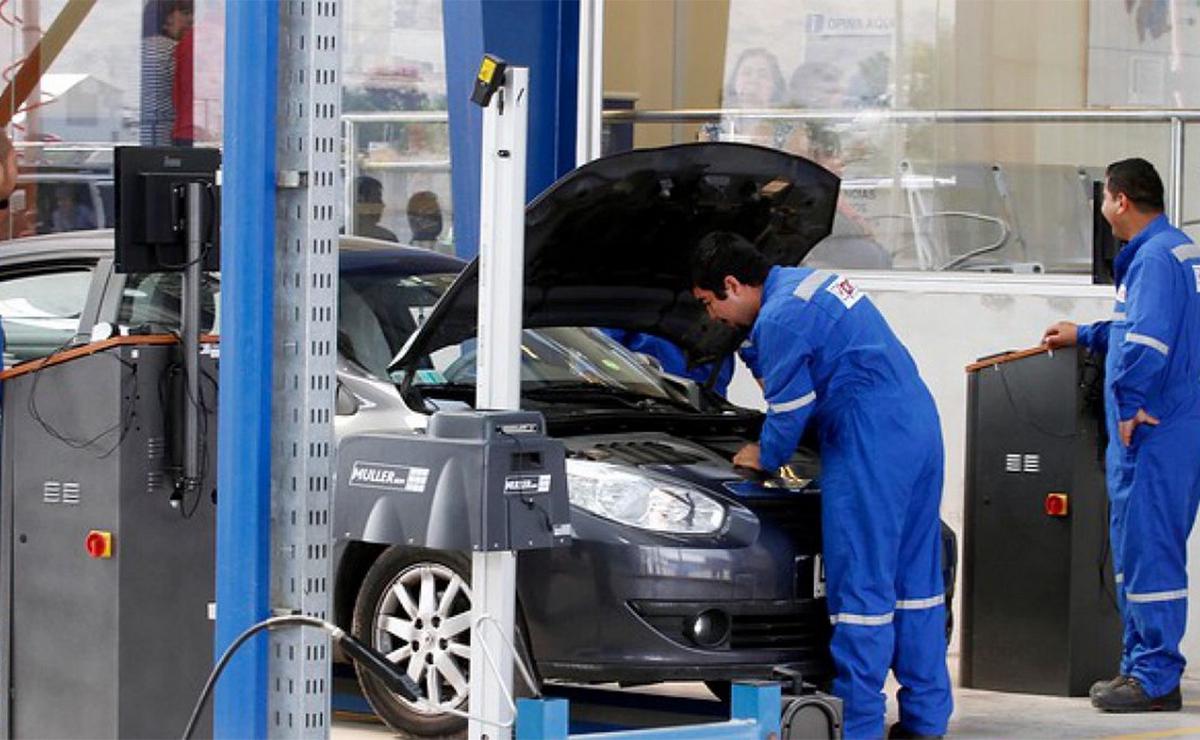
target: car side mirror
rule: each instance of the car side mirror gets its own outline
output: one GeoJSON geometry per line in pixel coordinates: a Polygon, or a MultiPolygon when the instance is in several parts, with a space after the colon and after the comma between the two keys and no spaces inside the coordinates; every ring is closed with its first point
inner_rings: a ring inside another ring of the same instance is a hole
{"type": "Polygon", "coordinates": [[[357,413],[360,407],[360,403],[357,397],[345,387],[343,383],[339,380],[336,387],[335,402],[335,414],[341,416],[349,416],[357,413]]]}

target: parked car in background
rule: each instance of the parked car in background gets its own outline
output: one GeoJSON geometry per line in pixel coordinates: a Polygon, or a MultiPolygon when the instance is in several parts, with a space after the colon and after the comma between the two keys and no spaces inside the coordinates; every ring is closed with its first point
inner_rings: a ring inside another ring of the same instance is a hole
{"type": "Polygon", "coordinates": [[[111,170],[103,168],[42,167],[34,169],[23,169],[19,174],[17,188],[9,199],[9,208],[0,212],[0,240],[11,239],[42,234],[110,228],[115,225],[114,190],[111,170]]]}

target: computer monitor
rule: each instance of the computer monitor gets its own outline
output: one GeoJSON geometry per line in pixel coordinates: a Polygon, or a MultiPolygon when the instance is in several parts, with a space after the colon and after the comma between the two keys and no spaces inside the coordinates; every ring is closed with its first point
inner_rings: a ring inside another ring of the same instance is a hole
{"type": "Polygon", "coordinates": [[[204,270],[219,270],[219,193],[216,183],[216,173],[220,165],[220,153],[217,149],[182,147],[115,147],[115,270],[120,273],[181,271],[187,267],[187,220],[186,185],[192,182],[202,183],[201,262],[204,270]]]}

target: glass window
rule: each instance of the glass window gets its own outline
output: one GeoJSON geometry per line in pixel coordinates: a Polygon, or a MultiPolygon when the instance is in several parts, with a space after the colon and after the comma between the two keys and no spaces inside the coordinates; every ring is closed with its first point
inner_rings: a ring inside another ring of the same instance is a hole
{"type": "MultiPolygon", "coordinates": [[[[178,332],[181,325],[182,285],[182,273],[173,272],[131,274],[127,276],[117,323],[127,327],[139,327],[162,333],[178,332]]],[[[202,276],[201,285],[201,308],[200,312],[201,332],[219,334],[220,284],[219,274],[209,273],[202,276]]]]}
{"type": "Polygon", "coordinates": [[[357,0],[344,6],[343,112],[349,154],[344,202],[346,233],[408,244],[453,255],[452,201],[441,0],[357,0]],[[380,18],[390,19],[381,31],[380,18]]]}
{"type": "MultiPolygon", "coordinates": [[[[604,98],[607,109],[715,111],[708,122],[610,122],[603,140],[610,151],[700,140],[734,141],[781,149],[813,160],[841,177],[843,185],[831,236],[806,258],[816,266],[856,269],[1090,274],[1092,254],[1092,185],[1111,161],[1139,155],[1155,163],[1166,182],[1171,181],[1169,123],[954,122],[893,118],[893,111],[1102,109],[1110,106],[1187,107],[1200,89],[1200,65],[1193,64],[1195,44],[1169,44],[1170,32],[1200,37],[1200,12],[1181,0],[1073,3],[1008,0],[1002,3],[919,0],[736,0],[696,4],[681,0],[612,0],[605,4],[604,98]]],[[[1185,157],[1187,187],[1200,187],[1196,164],[1185,157]]]]}
{"type": "Polygon", "coordinates": [[[365,270],[343,275],[339,280],[338,301],[338,349],[341,354],[381,378],[389,377],[388,366],[415,329],[421,325],[437,301],[455,279],[453,274],[407,275],[384,270],[365,270]]]}
{"type": "Polygon", "coordinates": [[[92,277],[92,269],[88,267],[72,267],[63,269],[42,271],[19,276],[0,281],[0,313],[5,333],[4,366],[9,367],[16,363],[49,355],[68,344],[78,334],[80,318],[85,305],[92,277]]]}

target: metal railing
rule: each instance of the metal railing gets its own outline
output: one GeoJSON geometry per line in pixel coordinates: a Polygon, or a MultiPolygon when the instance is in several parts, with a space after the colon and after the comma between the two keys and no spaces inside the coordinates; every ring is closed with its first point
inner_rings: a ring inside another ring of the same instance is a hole
{"type": "Polygon", "coordinates": [[[605,111],[602,119],[607,123],[659,123],[664,124],[709,123],[732,119],[850,123],[950,124],[1073,123],[1101,123],[1170,124],[1170,147],[1169,182],[1167,189],[1167,214],[1176,226],[1183,225],[1185,143],[1185,124],[1200,122],[1200,109],[1118,110],[1090,110],[1074,109],[1052,110],[896,110],[878,109],[856,110],[764,109],[682,109],[675,110],[605,111]]]}

